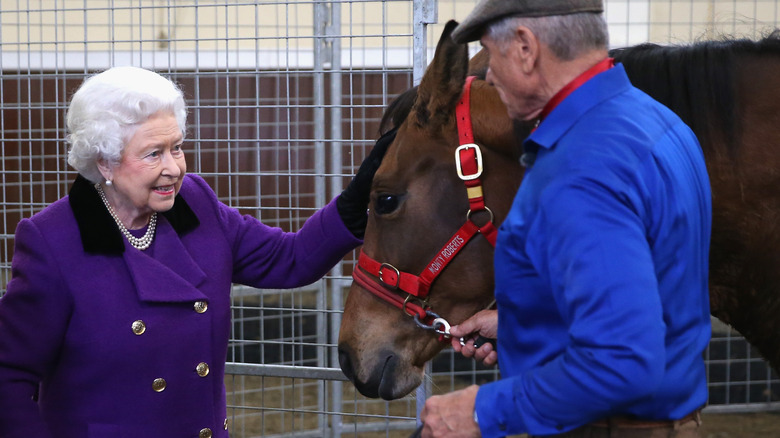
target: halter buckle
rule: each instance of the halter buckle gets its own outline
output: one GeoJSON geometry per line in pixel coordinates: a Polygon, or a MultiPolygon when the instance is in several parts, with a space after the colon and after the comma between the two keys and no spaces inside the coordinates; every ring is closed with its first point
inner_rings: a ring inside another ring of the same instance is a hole
{"type": "Polygon", "coordinates": [[[461,144],[455,151],[456,170],[458,175],[461,180],[466,181],[477,179],[481,176],[483,169],[483,160],[480,147],[476,143],[461,144]],[[460,151],[470,149],[474,149],[474,153],[477,169],[477,170],[474,174],[464,175],[463,171],[463,167],[460,156],[460,151]]]}
{"type": "Polygon", "coordinates": [[[381,282],[393,288],[398,288],[400,284],[400,271],[392,265],[388,263],[382,263],[379,268],[378,276],[381,282]],[[390,269],[386,274],[385,269],[390,269]]]}

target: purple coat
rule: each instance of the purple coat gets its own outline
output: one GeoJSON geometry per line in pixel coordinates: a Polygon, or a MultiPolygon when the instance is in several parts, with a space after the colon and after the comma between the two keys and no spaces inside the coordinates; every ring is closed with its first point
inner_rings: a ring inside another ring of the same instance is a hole
{"type": "Polygon", "coordinates": [[[153,245],[145,251],[136,250],[122,237],[91,184],[79,176],[68,195],[17,226],[11,281],[0,303],[0,437],[38,438],[123,437],[197,437],[208,428],[215,437],[227,437],[224,366],[231,323],[230,288],[233,282],[263,288],[290,288],[312,283],[328,272],[346,253],[361,243],[344,226],[333,202],[314,214],[297,233],[283,233],[220,203],[211,189],[199,176],[187,175],[172,210],[160,216],[153,245]]]}

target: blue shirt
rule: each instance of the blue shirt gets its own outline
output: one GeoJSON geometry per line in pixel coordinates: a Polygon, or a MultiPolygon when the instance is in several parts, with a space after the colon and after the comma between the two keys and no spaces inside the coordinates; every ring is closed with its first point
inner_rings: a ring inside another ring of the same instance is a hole
{"type": "Polygon", "coordinates": [[[631,85],[621,64],[588,80],[558,105],[524,144],[525,149],[539,149],[534,164],[527,170],[509,214],[499,230],[495,256],[496,296],[498,311],[498,355],[502,379],[479,388],[476,407],[483,438],[525,433],[536,435],[558,434],[613,415],[632,415],[644,419],[679,419],[705,404],[708,395],[702,354],[710,338],[708,283],[708,257],[711,226],[711,194],[703,155],[695,135],[673,112],[631,85]]]}

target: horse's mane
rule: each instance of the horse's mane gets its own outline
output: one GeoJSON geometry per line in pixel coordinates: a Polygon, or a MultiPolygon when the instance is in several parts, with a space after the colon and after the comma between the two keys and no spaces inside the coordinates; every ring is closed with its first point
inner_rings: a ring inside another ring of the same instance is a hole
{"type": "MultiPolygon", "coordinates": [[[[725,39],[717,41],[705,41],[683,46],[663,46],[649,43],[610,51],[610,55],[623,64],[632,83],[674,111],[691,127],[704,146],[710,144],[720,136],[732,154],[736,152],[741,127],[737,118],[735,85],[739,66],[740,55],[761,55],[772,54],[780,56],[780,30],[776,30],[758,41],[746,39],[725,39]]],[[[380,125],[380,134],[400,125],[410,112],[417,95],[417,86],[402,93],[390,103],[383,116],[380,125]]],[[[480,51],[471,61],[470,73],[484,79],[488,58],[480,51]]]]}
{"type": "Polygon", "coordinates": [[[392,129],[400,126],[409,114],[413,106],[417,96],[417,85],[399,94],[387,107],[382,117],[379,127],[380,135],[382,135],[392,129]]]}
{"type": "Polygon", "coordinates": [[[650,43],[610,51],[610,55],[623,64],[632,83],[677,113],[694,131],[703,145],[711,143],[715,135],[722,135],[730,152],[735,154],[740,134],[740,124],[737,118],[735,86],[740,55],[780,54],[780,30],[776,30],[769,35],[757,41],[745,39],[726,39],[718,41],[704,41],[684,46],[662,46],[650,43]]]}

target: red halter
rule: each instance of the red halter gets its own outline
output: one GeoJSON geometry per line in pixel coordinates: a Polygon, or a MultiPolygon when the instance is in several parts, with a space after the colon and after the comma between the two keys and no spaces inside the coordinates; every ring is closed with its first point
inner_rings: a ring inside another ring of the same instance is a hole
{"type": "MultiPolygon", "coordinates": [[[[405,313],[418,319],[429,320],[433,319],[435,327],[437,322],[444,324],[448,331],[448,323],[431,311],[427,300],[429,291],[433,283],[465,245],[477,234],[482,234],[495,247],[497,230],[493,223],[493,214],[485,205],[480,177],[483,170],[481,148],[474,142],[470,111],[470,88],[474,77],[470,76],[466,79],[462,96],[456,107],[456,114],[460,146],[455,151],[456,171],[466,187],[470,206],[465,223],[447,242],[418,276],[399,270],[389,263],[380,263],[361,250],[357,266],[352,275],[355,282],[368,291],[385,301],[401,309],[405,313]],[[490,215],[490,221],[481,228],[471,220],[472,212],[487,211],[490,215]]],[[[444,333],[434,327],[438,334],[444,333]]]]}

